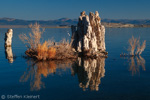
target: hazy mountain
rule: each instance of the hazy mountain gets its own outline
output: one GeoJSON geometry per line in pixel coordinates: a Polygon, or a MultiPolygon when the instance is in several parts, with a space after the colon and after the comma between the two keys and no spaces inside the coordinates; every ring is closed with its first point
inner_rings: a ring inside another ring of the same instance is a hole
{"type": "Polygon", "coordinates": [[[62,18],[57,20],[46,20],[48,21],[40,20],[23,20],[11,18],[0,18],[0,25],[29,25],[29,24],[37,22],[38,23],[41,25],[48,25],[52,26],[61,25],[73,25],[77,24],[77,19],[62,18]]]}
{"type": "Polygon", "coordinates": [[[140,20],[136,19],[138,20],[128,19],[102,19],[102,22],[109,23],[116,23],[129,24],[142,25],[150,25],[150,18],[149,20],[147,19],[138,19],[140,20]]]}
{"type": "MultiPolygon", "coordinates": [[[[28,25],[32,23],[38,22],[40,25],[51,26],[66,25],[76,25],[78,21],[78,19],[60,18],[62,19],[52,20],[46,20],[48,21],[40,20],[25,20],[10,18],[0,18],[0,25],[28,25]]],[[[143,24],[146,25],[150,25],[150,20],[137,20],[121,19],[102,19],[102,23],[115,23],[128,24],[143,25],[143,24]]]]}

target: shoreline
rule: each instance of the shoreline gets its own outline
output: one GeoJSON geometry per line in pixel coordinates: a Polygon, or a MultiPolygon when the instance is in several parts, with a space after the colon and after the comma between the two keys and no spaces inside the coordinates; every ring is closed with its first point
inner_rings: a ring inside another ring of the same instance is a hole
{"type": "MultiPolygon", "coordinates": [[[[101,24],[103,25],[107,28],[150,28],[150,25],[140,25],[128,24],[114,23],[105,23],[101,24]]],[[[0,25],[0,28],[29,28],[29,26],[27,25],[0,25]]],[[[71,26],[50,26],[46,25],[48,26],[43,26],[41,25],[42,28],[71,28],[71,26]]]]}
{"type": "MultiPolygon", "coordinates": [[[[27,25],[0,25],[0,28],[29,28],[29,26],[27,25]]],[[[41,26],[41,28],[70,28],[70,26],[41,26]]]]}

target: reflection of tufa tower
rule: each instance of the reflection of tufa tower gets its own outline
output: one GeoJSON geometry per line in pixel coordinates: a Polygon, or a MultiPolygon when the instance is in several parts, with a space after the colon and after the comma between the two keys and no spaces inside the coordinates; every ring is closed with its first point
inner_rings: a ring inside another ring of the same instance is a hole
{"type": "Polygon", "coordinates": [[[91,12],[90,12],[89,16],[85,14],[85,11],[83,11],[79,17],[79,19],[77,27],[75,26],[70,27],[72,28],[72,47],[78,52],[83,52],[81,53],[89,52],[87,53],[94,55],[92,54],[96,54],[100,53],[101,56],[106,55],[105,52],[106,48],[105,47],[105,28],[102,24],[101,26],[101,17],[100,19],[98,11],[95,12],[95,14],[91,12]]]}
{"type": "Polygon", "coordinates": [[[104,69],[105,63],[105,58],[91,59],[86,59],[78,58],[78,63],[76,63],[76,64],[72,66],[73,71],[72,73],[73,75],[77,74],[78,75],[79,85],[82,89],[83,87],[83,90],[86,90],[89,86],[90,90],[94,90],[98,91],[99,89],[99,84],[101,83],[100,79],[105,76],[105,67],[104,69]]]}
{"type": "Polygon", "coordinates": [[[13,58],[12,47],[11,46],[12,42],[13,30],[12,29],[8,29],[7,33],[5,33],[5,51],[6,59],[8,59],[10,63],[13,63],[13,58]]]}
{"type": "Polygon", "coordinates": [[[13,63],[14,60],[13,59],[12,47],[5,47],[5,51],[6,59],[8,59],[9,63],[13,63]]]}

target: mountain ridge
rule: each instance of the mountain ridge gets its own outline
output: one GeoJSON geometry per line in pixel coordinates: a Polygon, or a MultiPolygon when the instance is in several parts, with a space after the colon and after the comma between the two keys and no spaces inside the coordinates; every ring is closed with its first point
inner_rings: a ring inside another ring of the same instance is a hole
{"type": "MultiPolygon", "coordinates": [[[[26,27],[31,24],[33,24],[37,22],[38,23],[42,26],[47,27],[57,26],[64,27],[64,26],[67,27],[65,26],[77,25],[78,21],[78,19],[62,18],[54,20],[27,20],[19,19],[11,18],[3,17],[5,18],[0,18],[0,28],[3,27],[8,27],[9,29],[9,26],[15,26],[19,27],[17,26],[21,27],[25,26],[26,27]]],[[[104,26],[109,27],[150,27],[150,19],[102,19],[101,21],[104,26]]]]}
{"type": "MultiPolygon", "coordinates": [[[[54,20],[27,20],[19,19],[11,18],[3,17],[5,18],[0,18],[0,25],[28,25],[32,23],[38,22],[39,24],[52,25],[72,25],[77,24],[78,20],[78,19],[62,18],[54,20]]],[[[102,19],[102,21],[100,22],[104,23],[102,22],[107,23],[118,23],[127,24],[131,24],[142,25],[142,24],[146,25],[150,24],[150,19],[102,19]]]]}

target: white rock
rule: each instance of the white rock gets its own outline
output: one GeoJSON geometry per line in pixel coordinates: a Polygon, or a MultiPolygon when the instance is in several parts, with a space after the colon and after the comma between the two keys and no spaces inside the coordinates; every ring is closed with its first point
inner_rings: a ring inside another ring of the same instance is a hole
{"type": "Polygon", "coordinates": [[[85,11],[81,12],[81,17],[80,15],[79,19],[76,32],[75,33],[73,29],[72,32],[76,34],[74,39],[73,46],[75,43],[77,47],[75,47],[78,52],[82,52],[86,50],[86,51],[90,50],[88,51],[92,50],[92,52],[97,52],[101,50],[105,51],[106,50],[105,45],[105,27],[101,25],[101,17],[100,19],[98,11],[95,12],[95,14],[91,12],[90,11],[89,18],[85,13],[85,11]]]}
{"type": "Polygon", "coordinates": [[[79,41],[77,46],[77,50],[78,52],[82,52],[82,41],[79,41]]]}
{"type": "Polygon", "coordinates": [[[94,32],[92,35],[91,41],[92,49],[94,52],[97,52],[97,40],[94,32]]]}
{"type": "Polygon", "coordinates": [[[84,43],[83,41],[84,45],[84,49],[86,50],[89,50],[89,40],[86,35],[85,35],[83,39],[84,43]]]}
{"type": "Polygon", "coordinates": [[[11,46],[12,43],[13,31],[12,29],[8,29],[7,33],[5,33],[5,46],[11,46]]]}

